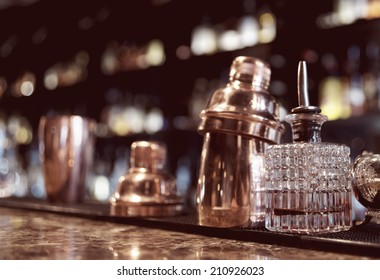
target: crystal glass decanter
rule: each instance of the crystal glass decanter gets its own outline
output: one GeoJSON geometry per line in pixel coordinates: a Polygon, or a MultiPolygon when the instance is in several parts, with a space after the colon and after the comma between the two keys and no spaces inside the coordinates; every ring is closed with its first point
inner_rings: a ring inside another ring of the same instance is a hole
{"type": "Polygon", "coordinates": [[[350,151],[349,147],[339,144],[322,142],[320,132],[322,124],[327,121],[327,117],[321,114],[319,108],[309,105],[307,86],[307,77],[306,62],[300,61],[298,71],[298,97],[299,107],[294,108],[285,120],[291,125],[293,143],[268,146],[266,154],[266,180],[267,202],[267,213],[264,226],[271,231],[305,234],[309,234],[347,230],[352,226],[352,197],[350,151]]]}

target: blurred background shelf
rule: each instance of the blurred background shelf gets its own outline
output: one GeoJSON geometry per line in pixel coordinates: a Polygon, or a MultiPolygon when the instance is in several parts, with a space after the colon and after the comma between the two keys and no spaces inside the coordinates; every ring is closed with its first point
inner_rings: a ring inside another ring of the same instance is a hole
{"type": "MultiPolygon", "coordinates": [[[[298,61],[302,59],[308,63],[311,104],[319,105],[331,120],[322,131],[326,141],[345,143],[352,148],[352,158],[365,149],[379,152],[377,124],[380,113],[380,0],[287,1],[283,0],[180,0],[99,1],[87,3],[70,0],[19,0],[0,2],[0,135],[3,159],[14,162],[18,180],[12,195],[42,197],[41,176],[38,172],[37,129],[39,119],[42,115],[64,113],[86,115],[98,121],[97,152],[95,156],[94,180],[101,178],[98,189],[89,190],[95,200],[103,201],[114,191],[116,178],[128,169],[129,145],[135,140],[162,140],[168,143],[168,170],[177,176],[181,192],[193,203],[202,138],[196,131],[199,119],[198,114],[204,107],[210,94],[216,89],[227,82],[229,68],[233,58],[239,55],[255,56],[268,62],[273,69],[270,90],[282,106],[281,116],[296,105],[296,74],[298,61]]],[[[291,136],[287,133],[282,141],[289,141],[291,136]]],[[[9,174],[3,173],[1,178],[4,182],[9,174]]]]}

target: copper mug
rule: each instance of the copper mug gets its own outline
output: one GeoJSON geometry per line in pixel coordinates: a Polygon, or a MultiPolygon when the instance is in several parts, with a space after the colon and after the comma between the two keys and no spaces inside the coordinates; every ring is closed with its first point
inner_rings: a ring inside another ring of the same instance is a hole
{"type": "Polygon", "coordinates": [[[45,187],[48,201],[54,202],[73,203],[81,202],[84,198],[87,178],[90,170],[92,166],[96,124],[95,120],[81,116],[71,115],[62,115],[60,116],[41,116],[39,124],[39,148],[42,170],[44,175],[45,187]]]}

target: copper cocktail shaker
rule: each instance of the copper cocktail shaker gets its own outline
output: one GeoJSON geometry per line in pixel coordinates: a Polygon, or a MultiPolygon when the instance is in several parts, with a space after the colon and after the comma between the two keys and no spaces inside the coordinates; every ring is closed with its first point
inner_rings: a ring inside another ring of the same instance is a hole
{"type": "Polygon", "coordinates": [[[267,90],[269,85],[271,71],[268,65],[259,59],[241,56],[234,60],[231,67],[229,83],[223,88],[216,90],[211,97],[206,108],[200,114],[201,120],[198,130],[204,137],[199,173],[197,192],[197,205],[200,225],[220,227],[231,227],[245,225],[250,221],[252,226],[264,226],[265,214],[264,153],[267,146],[279,142],[284,129],[278,118],[279,114],[279,106],[274,97],[269,94],[267,90]]]}

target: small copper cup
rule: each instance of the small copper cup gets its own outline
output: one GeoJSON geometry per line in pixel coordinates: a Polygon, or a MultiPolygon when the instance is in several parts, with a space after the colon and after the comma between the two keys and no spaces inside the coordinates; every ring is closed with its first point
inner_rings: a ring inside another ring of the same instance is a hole
{"type": "Polygon", "coordinates": [[[48,201],[54,202],[73,203],[81,202],[84,197],[86,185],[87,177],[92,166],[96,124],[95,120],[81,116],[71,115],[65,115],[61,116],[44,116],[40,118],[39,127],[39,148],[42,170],[44,175],[45,187],[48,201]]]}

